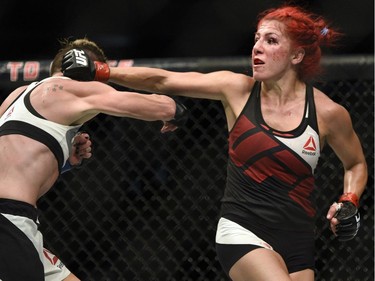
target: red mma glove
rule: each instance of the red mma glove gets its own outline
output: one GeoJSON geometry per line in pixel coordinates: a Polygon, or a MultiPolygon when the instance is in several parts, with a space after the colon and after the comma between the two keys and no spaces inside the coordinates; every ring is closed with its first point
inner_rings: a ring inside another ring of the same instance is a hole
{"type": "Polygon", "coordinates": [[[358,211],[359,204],[359,200],[357,196],[353,193],[345,193],[340,197],[338,202],[339,206],[335,216],[340,223],[336,226],[336,234],[340,242],[341,241],[347,241],[353,239],[356,235],[359,229],[360,225],[360,214],[358,211]]]}

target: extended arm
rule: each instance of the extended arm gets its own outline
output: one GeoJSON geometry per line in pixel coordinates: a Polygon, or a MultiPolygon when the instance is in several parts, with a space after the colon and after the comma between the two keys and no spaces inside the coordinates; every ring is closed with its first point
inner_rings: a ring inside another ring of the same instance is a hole
{"type": "Polygon", "coordinates": [[[218,71],[209,73],[189,72],[175,72],[157,68],[143,67],[129,67],[125,68],[115,67],[110,67],[104,63],[92,62],[88,57],[85,63],[76,60],[77,54],[83,57],[82,53],[72,50],[65,54],[62,64],[63,75],[77,80],[86,81],[94,80],[104,82],[107,78],[111,82],[133,89],[156,93],[160,93],[168,95],[176,95],[197,98],[204,98],[224,101],[228,97],[229,89],[236,89],[240,93],[244,92],[248,93],[248,88],[244,91],[238,88],[237,83],[241,87],[248,86],[248,77],[228,71],[218,71]]]}
{"type": "MultiPolygon", "coordinates": [[[[124,117],[129,117],[148,121],[161,120],[169,123],[170,126],[164,126],[162,132],[173,130],[178,126],[183,125],[187,118],[187,110],[184,105],[166,96],[153,94],[148,95],[131,92],[125,92],[117,91],[111,87],[102,83],[90,83],[91,87],[87,84],[79,83],[70,88],[71,91],[75,91],[76,96],[80,95],[81,107],[92,116],[98,113],[104,113],[110,115],[124,117]],[[83,85],[81,87],[76,85],[83,85]]],[[[84,81],[106,81],[109,77],[109,69],[106,63],[92,62],[83,50],[73,49],[66,53],[63,59],[62,68],[63,74],[75,80],[84,81]]],[[[80,120],[81,122],[86,120],[80,120]]]]}

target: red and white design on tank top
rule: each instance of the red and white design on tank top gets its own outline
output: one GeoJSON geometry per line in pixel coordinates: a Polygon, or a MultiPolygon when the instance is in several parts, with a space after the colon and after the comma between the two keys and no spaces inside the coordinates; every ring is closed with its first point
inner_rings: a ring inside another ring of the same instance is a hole
{"type": "Polygon", "coordinates": [[[222,202],[222,215],[232,220],[234,215],[238,217],[247,217],[248,221],[258,220],[263,223],[268,222],[281,228],[296,229],[305,229],[313,226],[313,218],[316,213],[314,200],[312,194],[314,187],[314,172],[320,156],[320,143],[312,87],[307,85],[304,118],[296,129],[287,132],[283,132],[270,128],[265,122],[262,116],[260,106],[260,83],[256,83],[247,103],[229,134],[229,157],[227,173],[227,185],[222,202]]]}

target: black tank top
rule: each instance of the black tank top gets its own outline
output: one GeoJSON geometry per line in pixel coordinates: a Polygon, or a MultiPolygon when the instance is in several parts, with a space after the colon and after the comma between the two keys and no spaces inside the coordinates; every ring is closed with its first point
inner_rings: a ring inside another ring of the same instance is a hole
{"type": "Polygon", "coordinates": [[[231,220],[251,229],[252,224],[259,224],[280,229],[297,230],[312,230],[314,226],[315,211],[315,202],[313,198],[314,182],[314,171],[320,156],[319,137],[313,93],[313,89],[310,85],[306,85],[306,92],[304,116],[299,126],[291,131],[283,132],[272,129],[265,123],[261,113],[260,100],[261,83],[256,81],[248,101],[229,134],[229,153],[226,188],[222,200],[221,216],[231,220]]]}

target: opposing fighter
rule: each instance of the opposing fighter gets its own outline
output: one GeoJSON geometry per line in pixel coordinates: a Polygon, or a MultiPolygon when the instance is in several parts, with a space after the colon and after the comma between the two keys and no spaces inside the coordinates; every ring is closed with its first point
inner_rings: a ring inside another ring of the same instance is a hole
{"type": "MultiPolygon", "coordinates": [[[[106,62],[106,58],[102,50],[93,42],[86,39],[71,41],[64,41],[51,66],[51,77],[17,89],[8,96],[0,107],[0,176],[0,280],[19,281],[31,280],[36,281],[45,280],[43,238],[38,228],[38,215],[37,202],[39,198],[49,191],[58,178],[70,154],[72,139],[83,124],[101,113],[119,117],[133,118],[148,121],[160,120],[164,122],[162,132],[175,130],[180,121],[186,119],[186,110],[184,106],[175,102],[172,98],[163,95],[153,94],[146,95],[133,92],[118,91],[103,82],[79,82],[63,76],[61,72],[61,62],[64,53],[75,48],[81,49],[76,54],[80,64],[89,64],[89,57],[97,62],[98,67],[106,62]]],[[[101,80],[107,79],[105,72],[103,77],[96,77],[101,80]]],[[[57,280],[50,276],[51,280],[57,280]]]]}

